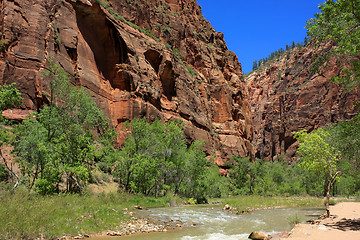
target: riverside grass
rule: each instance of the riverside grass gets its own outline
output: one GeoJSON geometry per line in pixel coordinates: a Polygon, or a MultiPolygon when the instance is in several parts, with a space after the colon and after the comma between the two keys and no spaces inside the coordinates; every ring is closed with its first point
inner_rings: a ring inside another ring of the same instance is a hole
{"type": "Polygon", "coordinates": [[[80,234],[86,234],[99,233],[110,230],[120,230],[121,226],[132,218],[122,210],[127,207],[131,212],[135,204],[144,207],[154,207],[169,206],[168,203],[171,197],[167,196],[159,198],[151,197],[145,197],[141,195],[133,195],[125,193],[89,193],[81,195],[77,194],[64,194],[44,196],[33,193],[29,193],[26,189],[20,189],[12,194],[7,191],[0,191],[0,239],[34,239],[38,238],[53,239],[63,236],[74,236],[80,234]]]}
{"type": "MultiPolygon", "coordinates": [[[[170,195],[158,198],[114,192],[106,193],[63,194],[44,196],[38,194],[32,193],[25,189],[19,189],[12,194],[4,190],[0,192],[0,239],[34,239],[38,238],[53,239],[63,236],[74,236],[80,234],[88,234],[103,233],[110,230],[117,231],[132,218],[124,213],[123,209],[128,208],[130,212],[136,204],[146,208],[153,207],[163,207],[168,206],[171,201],[181,202],[182,199],[170,195]]],[[[310,197],[272,197],[250,196],[239,196],[217,199],[214,201],[222,201],[223,205],[228,204],[240,210],[247,210],[260,208],[279,207],[322,207],[322,203],[321,199],[310,197]]]]}
{"type": "Polygon", "coordinates": [[[284,197],[280,196],[272,197],[268,197],[253,195],[247,196],[236,196],[225,198],[212,199],[211,201],[218,202],[222,202],[223,205],[230,205],[231,207],[237,209],[232,212],[243,213],[252,211],[258,209],[273,208],[282,207],[280,208],[293,207],[306,207],[323,208],[324,206],[322,202],[322,198],[319,198],[307,196],[302,196],[284,197]]]}

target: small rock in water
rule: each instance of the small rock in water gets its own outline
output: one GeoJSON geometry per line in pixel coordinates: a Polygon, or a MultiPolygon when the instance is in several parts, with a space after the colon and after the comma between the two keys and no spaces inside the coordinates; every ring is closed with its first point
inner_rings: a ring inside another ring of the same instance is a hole
{"type": "Polygon", "coordinates": [[[269,236],[270,238],[270,235],[266,233],[262,232],[252,232],[249,236],[248,238],[255,240],[264,240],[268,239],[269,236]]]}
{"type": "Polygon", "coordinates": [[[137,209],[142,210],[143,208],[139,205],[135,205],[134,208],[137,209]]]}
{"type": "Polygon", "coordinates": [[[231,210],[231,206],[227,204],[226,204],[223,209],[224,210],[231,210]]]}

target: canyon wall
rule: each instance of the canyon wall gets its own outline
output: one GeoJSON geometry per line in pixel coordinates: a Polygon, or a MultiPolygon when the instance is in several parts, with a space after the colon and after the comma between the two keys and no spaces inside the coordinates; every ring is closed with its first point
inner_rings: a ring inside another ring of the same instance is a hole
{"type": "Polygon", "coordinates": [[[118,142],[124,141],[123,123],[136,117],[146,117],[151,121],[156,118],[165,121],[181,118],[185,123],[185,133],[189,142],[196,140],[204,141],[203,150],[221,167],[225,168],[224,164],[231,155],[247,156],[254,157],[254,149],[251,143],[253,136],[253,127],[248,100],[248,92],[242,74],[241,66],[235,54],[227,49],[222,33],[216,32],[202,15],[200,6],[193,0],[128,0],[124,1],[84,0],[1,0],[0,26],[1,36],[0,71],[0,84],[17,83],[16,87],[22,92],[23,108],[37,110],[47,102],[49,80],[44,77],[42,73],[49,65],[49,59],[57,62],[70,74],[74,85],[80,85],[88,89],[100,107],[110,119],[119,134],[118,142]]]}
{"type": "Polygon", "coordinates": [[[313,69],[313,62],[318,56],[322,56],[334,47],[331,42],[319,48],[309,44],[301,49],[296,48],[285,52],[276,60],[269,61],[266,65],[262,66],[245,77],[248,85],[254,124],[254,145],[256,149],[256,157],[269,161],[280,159],[290,161],[296,160],[296,155],[297,143],[293,137],[293,132],[305,129],[309,131],[335,123],[339,121],[344,121],[352,119],[358,112],[354,105],[359,99],[359,90],[356,89],[351,92],[346,92],[338,85],[331,81],[332,78],[341,74],[341,65],[332,57],[327,61],[325,66],[318,72],[313,69]]]}

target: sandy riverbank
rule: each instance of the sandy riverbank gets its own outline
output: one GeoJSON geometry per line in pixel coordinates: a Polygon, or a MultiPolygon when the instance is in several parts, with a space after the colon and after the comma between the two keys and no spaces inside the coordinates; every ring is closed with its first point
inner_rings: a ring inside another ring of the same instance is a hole
{"type": "Polygon", "coordinates": [[[360,202],[343,202],[330,207],[331,217],[326,219],[320,220],[315,221],[315,224],[299,224],[294,227],[287,239],[294,240],[320,240],[324,239],[329,240],[341,240],[343,239],[360,240],[360,202]]]}

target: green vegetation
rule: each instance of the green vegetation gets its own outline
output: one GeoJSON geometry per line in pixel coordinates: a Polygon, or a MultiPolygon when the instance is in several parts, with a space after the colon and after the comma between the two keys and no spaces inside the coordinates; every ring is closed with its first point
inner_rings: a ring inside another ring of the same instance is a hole
{"type": "Polygon", "coordinates": [[[15,128],[14,132],[16,136],[12,143],[14,147],[14,153],[18,156],[18,160],[23,177],[23,180],[31,190],[35,186],[35,190],[42,194],[58,192],[64,189],[67,192],[79,192],[83,189],[91,174],[91,171],[96,161],[100,161],[107,144],[111,144],[112,140],[115,136],[114,132],[110,127],[109,122],[87,92],[82,88],[70,85],[70,80],[69,75],[57,64],[50,63],[49,70],[44,73],[44,76],[49,79],[50,84],[49,95],[49,105],[42,108],[35,116],[35,118],[27,119],[15,128]]]}
{"type": "Polygon", "coordinates": [[[6,48],[8,45],[7,41],[4,39],[3,38],[3,34],[4,33],[0,32],[0,52],[3,52],[6,48]]]}
{"type": "Polygon", "coordinates": [[[216,199],[213,200],[220,201],[225,205],[226,204],[236,209],[233,210],[238,213],[244,213],[252,211],[256,209],[260,209],[282,207],[323,207],[321,199],[313,197],[279,197],[281,196],[273,197],[269,197],[253,195],[249,196],[236,196],[224,198],[216,199]]]}
{"type": "Polygon", "coordinates": [[[339,161],[339,154],[334,147],[333,147],[325,140],[330,137],[330,133],[325,130],[321,128],[309,134],[304,130],[295,133],[295,137],[299,142],[298,153],[301,158],[300,166],[306,169],[306,170],[314,172],[317,175],[324,173],[325,177],[324,179],[325,181],[324,185],[328,184],[328,188],[326,194],[326,205],[327,217],[331,216],[330,215],[329,206],[331,188],[336,178],[339,173],[337,165],[339,161]]]}
{"type": "Polygon", "coordinates": [[[151,31],[147,29],[145,29],[129,21],[122,16],[111,7],[109,2],[105,0],[94,0],[95,2],[105,8],[117,21],[120,21],[124,22],[135,29],[136,29],[157,41],[158,42],[162,42],[156,37],[155,37],[151,31]]]}
{"type": "MultiPolygon", "coordinates": [[[[1,126],[0,145],[12,144],[21,175],[17,175],[7,168],[5,158],[1,156],[4,163],[0,165],[0,238],[26,239],[43,237],[54,238],[64,235],[72,235],[103,231],[108,229],[117,230],[123,222],[129,220],[123,209],[139,205],[144,207],[167,206],[179,196],[190,198],[189,203],[206,203],[209,198],[220,197],[223,204],[228,204],[240,212],[247,212],[258,208],[311,206],[318,207],[322,205],[322,200],[316,197],[327,195],[326,205],[327,209],[331,203],[329,199],[331,193],[349,196],[359,194],[360,184],[359,169],[360,165],[359,142],[360,116],[349,122],[340,122],[335,125],[309,133],[302,131],[295,134],[299,144],[300,163],[290,163],[282,161],[265,162],[261,160],[251,161],[247,158],[233,157],[228,166],[228,178],[221,176],[216,166],[208,161],[204,152],[200,150],[201,142],[188,143],[184,135],[184,122],[175,121],[164,124],[157,119],[150,124],[146,119],[136,119],[124,125],[128,133],[123,148],[117,150],[113,145],[116,134],[109,121],[98,108],[92,98],[83,88],[71,86],[69,76],[59,65],[50,61],[49,67],[43,76],[49,84],[47,95],[48,103],[34,115],[11,129],[1,126]],[[117,182],[116,191],[98,194],[90,193],[89,186],[91,182],[113,181],[117,182]],[[339,171],[345,173],[339,176],[339,171]]],[[[339,55],[352,56],[351,69],[344,68],[337,81],[348,81],[344,85],[358,86],[357,78],[360,67],[357,54],[360,46],[358,27],[360,13],[358,2],[341,0],[334,2],[329,0],[319,8],[323,11],[308,23],[309,36],[319,43],[330,40],[335,41],[339,47],[334,53],[339,55]]],[[[0,109],[15,107],[21,104],[20,92],[12,85],[0,86],[0,109]]],[[[300,48],[308,42],[307,37],[303,43],[294,43],[272,53],[269,57],[255,62],[253,70],[266,65],[296,47],[300,48]]],[[[149,30],[142,28],[127,20],[112,9],[107,1],[95,0],[117,19],[159,41],[149,30]]],[[[197,72],[189,65],[185,66],[178,49],[172,48],[173,53],[193,77],[197,72]]],[[[158,25],[159,29],[165,34],[172,33],[168,27],[158,25]]],[[[296,215],[288,219],[293,225],[300,221],[296,215]]],[[[327,57],[316,61],[316,68],[320,68],[327,57]]],[[[57,27],[53,26],[57,42],[57,27]]],[[[0,51],[5,46],[0,41],[0,51]]],[[[215,46],[208,44],[209,49],[215,46]]]]}
{"type": "Polygon", "coordinates": [[[348,1],[349,0],[326,0],[324,4],[318,5],[321,12],[316,14],[314,18],[310,19],[307,23],[308,34],[311,38],[321,42],[324,42],[330,40],[336,41],[338,48],[334,50],[335,53],[357,55],[360,49],[360,41],[359,36],[360,30],[358,26],[360,22],[360,2],[352,0],[348,1]]]}
{"type": "MultiPolygon", "coordinates": [[[[217,167],[209,163],[204,152],[200,150],[201,142],[194,142],[188,148],[183,132],[183,124],[180,120],[163,124],[156,120],[151,125],[144,119],[136,119],[127,125],[130,132],[122,149],[115,149],[112,144],[116,135],[109,123],[90,96],[83,88],[70,85],[69,76],[58,64],[50,62],[48,69],[42,75],[49,81],[48,97],[48,106],[44,106],[37,114],[10,128],[1,128],[0,143],[13,145],[22,176],[16,176],[16,183],[14,187],[12,182],[6,183],[12,173],[8,171],[5,164],[1,164],[0,173],[0,195],[1,203],[0,238],[36,238],[42,236],[52,238],[67,234],[74,234],[94,232],[117,228],[119,223],[128,219],[120,209],[140,204],[145,207],[158,206],[165,206],[177,200],[175,194],[194,198],[197,203],[205,202],[210,195],[216,197],[221,196],[223,190],[221,184],[225,181],[220,177],[217,167]],[[117,189],[121,193],[99,194],[90,194],[87,188],[90,182],[106,181],[114,176],[119,185],[117,189]],[[143,197],[148,194],[155,197],[143,197]],[[25,211],[27,217],[22,216],[25,211]]],[[[20,104],[20,95],[13,85],[2,87],[2,108],[14,106],[20,104]]]]}
{"type": "MultiPolygon", "coordinates": [[[[21,173],[21,184],[42,195],[65,192],[69,193],[82,192],[93,178],[97,169],[115,176],[120,188],[128,192],[154,196],[164,196],[169,192],[183,196],[195,198],[199,202],[206,202],[207,196],[220,196],[223,192],[222,187],[215,183],[222,182],[216,167],[207,160],[204,152],[200,150],[201,143],[195,141],[188,147],[183,131],[184,126],[181,121],[168,122],[164,125],[157,120],[150,124],[144,119],[135,119],[126,125],[129,133],[122,149],[116,149],[112,145],[116,135],[108,120],[99,109],[88,93],[81,87],[71,86],[69,75],[57,64],[49,60],[49,69],[42,74],[49,81],[49,88],[47,96],[49,103],[30,118],[15,126],[12,130],[14,134],[10,134],[8,129],[1,130],[1,144],[9,143],[13,145],[21,173]]],[[[2,87],[2,106],[8,107],[20,104],[19,92],[12,85],[2,87]]],[[[1,168],[2,179],[9,174],[6,169],[1,168]]]]}
{"type": "Polygon", "coordinates": [[[57,25],[56,25],[53,21],[51,25],[54,32],[54,39],[55,43],[59,46],[61,43],[61,41],[59,35],[59,29],[57,25]]]}
{"type": "MultiPolygon", "coordinates": [[[[352,120],[345,122],[340,122],[324,129],[319,129],[310,133],[302,131],[296,133],[296,137],[299,142],[299,146],[298,153],[300,157],[300,166],[305,168],[308,172],[312,172],[317,175],[322,175],[324,186],[324,190],[327,196],[326,207],[328,216],[329,197],[331,188],[335,182],[337,187],[341,189],[342,193],[348,196],[352,194],[358,194],[360,187],[360,181],[358,175],[360,162],[359,155],[359,115],[352,120]],[[339,176],[340,170],[343,175],[339,176]]],[[[339,1],[329,0],[319,6],[321,12],[307,22],[308,35],[311,39],[314,45],[321,48],[327,42],[332,41],[336,47],[330,51],[319,56],[312,62],[312,69],[321,75],[326,64],[330,56],[334,57],[338,60],[338,64],[344,64],[340,74],[333,79],[342,85],[344,90],[351,90],[360,85],[360,61],[359,57],[360,43],[359,37],[360,31],[358,27],[360,23],[360,3],[357,1],[337,0],[339,1]]]]}
{"type": "Polygon", "coordinates": [[[8,109],[9,108],[13,108],[21,105],[22,101],[21,94],[19,90],[15,88],[16,83],[13,83],[9,85],[0,85],[0,110],[8,109]]]}
{"type": "Polygon", "coordinates": [[[178,59],[181,65],[184,65],[184,63],[183,63],[181,55],[178,49],[176,48],[175,47],[172,51],[173,53],[178,59]]]}
{"type": "Polygon", "coordinates": [[[120,187],[130,192],[141,193],[145,195],[159,196],[163,196],[169,191],[182,196],[196,198],[198,202],[204,202],[209,194],[214,194],[209,191],[210,175],[211,166],[204,152],[200,150],[201,143],[196,141],[187,147],[185,137],[183,133],[183,123],[180,121],[169,122],[164,125],[157,120],[150,124],[146,122],[146,119],[135,119],[129,124],[130,132],[115,164],[115,173],[119,180],[120,187]]]}
{"type": "MultiPolygon", "coordinates": [[[[232,193],[237,195],[252,195],[252,194],[264,196],[280,196],[303,195],[310,195],[319,197],[323,195],[323,181],[322,174],[317,174],[305,170],[296,163],[289,164],[280,158],[279,161],[269,162],[265,162],[259,159],[252,163],[248,158],[243,158],[235,157],[229,171],[229,177],[232,193]]],[[[352,193],[355,191],[353,188],[352,193]]]]}
{"type": "Polygon", "coordinates": [[[286,54],[288,55],[291,50],[295,48],[300,49],[304,46],[306,46],[308,42],[308,38],[306,37],[305,37],[304,41],[300,43],[296,43],[293,41],[292,45],[286,45],[286,50],[285,50],[282,48],[270,53],[269,56],[260,60],[254,60],[253,63],[252,71],[254,71],[260,68],[261,67],[265,66],[265,67],[270,65],[273,61],[278,59],[286,54]]]}
{"type": "Polygon", "coordinates": [[[130,219],[130,215],[126,214],[125,208],[132,210],[134,205],[140,205],[143,207],[152,207],[169,206],[168,202],[171,198],[167,196],[161,198],[147,197],[125,193],[101,193],[97,194],[85,192],[81,195],[75,194],[64,194],[44,196],[34,193],[29,193],[27,189],[20,187],[16,192],[12,194],[8,191],[0,190],[0,239],[36,239],[42,237],[46,239],[55,239],[62,236],[74,236],[78,234],[84,234],[95,233],[110,230],[120,230],[126,221],[130,219]]]}
{"type": "Polygon", "coordinates": [[[5,41],[7,40],[1,39],[0,42],[0,52],[4,51],[8,45],[9,44],[5,41]]]}
{"type": "Polygon", "coordinates": [[[342,74],[334,79],[337,82],[343,85],[345,89],[350,90],[359,85],[360,67],[360,60],[358,55],[360,48],[360,40],[359,36],[360,32],[359,26],[360,22],[360,2],[356,1],[340,0],[336,1],[332,0],[328,0],[319,6],[321,12],[316,14],[314,18],[311,19],[307,22],[308,36],[320,46],[324,43],[329,41],[333,41],[337,47],[327,54],[318,57],[315,61],[315,68],[321,72],[321,68],[325,65],[329,56],[336,56],[339,61],[339,64],[343,63],[346,66],[351,66],[342,68],[342,74]]]}
{"type": "Polygon", "coordinates": [[[196,75],[197,75],[197,71],[190,66],[191,65],[186,65],[186,68],[190,75],[193,77],[196,75]]]}
{"type": "Polygon", "coordinates": [[[289,215],[288,220],[290,224],[290,225],[295,226],[295,225],[300,223],[302,222],[299,216],[297,215],[292,215],[294,216],[290,216],[289,215]]]}

